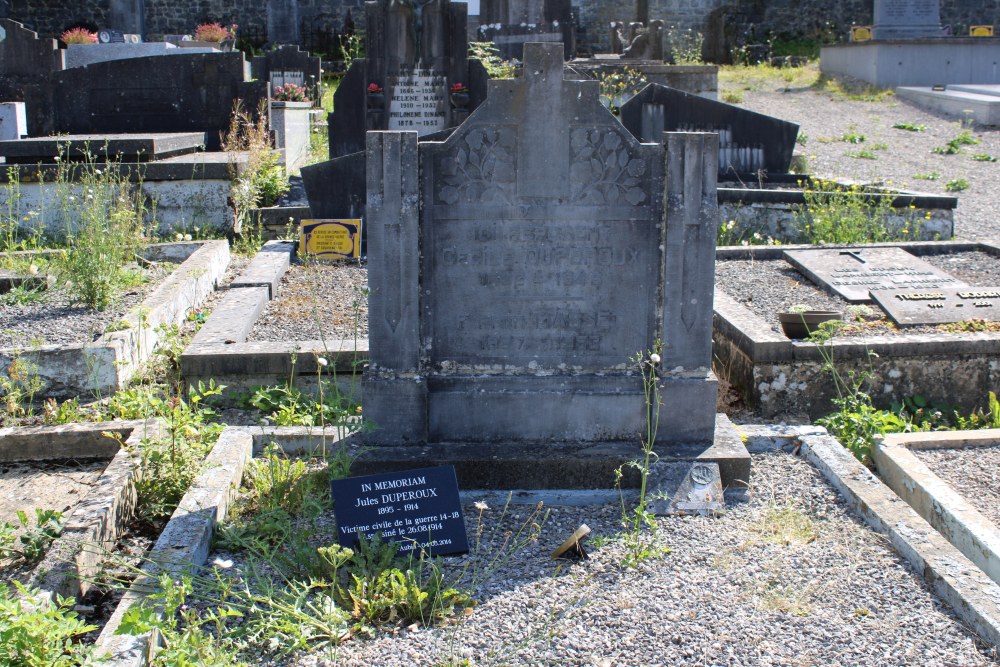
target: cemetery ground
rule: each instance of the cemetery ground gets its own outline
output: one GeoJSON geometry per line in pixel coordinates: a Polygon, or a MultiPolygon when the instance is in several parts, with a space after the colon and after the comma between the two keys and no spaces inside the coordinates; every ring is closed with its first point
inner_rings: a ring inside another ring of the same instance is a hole
{"type": "MultiPolygon", "coordinates": [[[[754,461],[747,497],[733,497],[722,517],[660,517],[647,529],[622,528],[623,510],[614,491],[580,505],[570,496],[552,496],[540,508],[531,495],[482,492],[463,496],[470,555],[397,564],[377,550],[349,557],[337,548],[328,481],[348,473],[352,450],[340,446],[357,427],[357,408],[329,383],[322,403],[280,384],[248,395],[243,402],[216,406],[217,384],[188,390],[179,372],[182,349],[224,296],[219,290],[179,322],[126,388],[91,404],[61,400],[33,410],[28,397],[7,404],[6,425],[95,423],[111,419],[159,419],[166,436],[137,445],[136,514],[105,558],[111,574],[95,575],[114,601],[138,573],[128,539],[156,540],[178,502],[178,517],[199,517],[198,533],[183,533],[182,553],[204,565],[186,573],[177,559],[162,556],[165,615],[140,602],[116,618],[111,606],[78,599],[75,614],[99,627],[110,621],[140,635],[155,624],[167,644],[158,664],[389,665],[904,665],[983,665],[1000,663],[995,647],[983,641],[899,551],[913,536],[874,530],[857,517],[858,508],[902,505],[886,490],[873,497],[843,492],[845,478],[882,488],[860,465],[838,457],[838,444],[811,426],[752,426],[764,421],[750,410],[733,411],[754,461]],[[582,523],[593,529],[583,561],[552,560],[550,553],[582,523]],[[198,513],[209,497],[233,506],[216,524],[198,513]]],[[[743,105],[802,124],[810,170],[818,174],[891,180],[919,186],[935,193],[964,178],[955,236],[964,239],[996,239],[996,205],[989,200],[997,164],[974,155],[1000,156],[1000,135],[920,112],[889,97],[861,101],[804,86],[785,92],[781,76],[744,93],[743,105]],[[934,153],[965,133],[979,144],[955,143],[956,152],[934,153]]],[[[291,267],[250,340],[267,341],[362,336],[364,267],[299,265],[291,267]],[[316,323],[332,312],[327,329],[316,323]]],[[[47,613],[0,598],[0,620],[30,639],[27,650],[62,655],[62,640],[82,630],[65,614],[47,613]]],[[[12,532],[1,535],[3,575],[27,578],[34,570],[22,546],[51,541],[24,501],[29,514],[25,527],[4,507],[12,532]]],[[[973,495],[992,493],[997,480],[969,474],[981,464],[966,453],[927,455],[945,478],[957,474],[973,495]]],[[[321,353],[307,361],[319,385],[338,367],[321,353]]],[[[244,271],[250,258],[235,258],[219,282],[222,288],[244,271]]],[[[2,473],[24,481],[41,473],[17,462],[2,473]]],[[[69,651],[72,665],[101,631],[97,627],[69,651]]],[[[896,506],[902,526],[922,526],[912,512],[896,506]]],[[[72,477],[94,474],[101,464],[76,464],[72,477]]],[[[995,273],[978,255],[971,263],[995,273]]]]}

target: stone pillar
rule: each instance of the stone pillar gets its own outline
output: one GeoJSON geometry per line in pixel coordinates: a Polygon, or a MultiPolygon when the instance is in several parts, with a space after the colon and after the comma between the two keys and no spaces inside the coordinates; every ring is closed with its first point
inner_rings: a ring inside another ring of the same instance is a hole
{"type": "Polygon", "coordinates": [[[367,155],[367,230],[369,273],[369,323],[370,361],[365,376],[365,417],[378,427],[374,439],[381,444],[397,444],[425,441],[427,432],[427,382],[417,374],[420,364],[420,286],[419,212],[417,138],[416,132],[369,132],[366,139],[367,155]]]}
{"type": "Polygon", "coordinates": [[[718,135],[714,133],[693,133],[669,132],[665,135],[665,264],[663,304],[664,369],[682,367],[687,370],[711,367],[715,244],[717,236],[718,218],[717,189],[718,135]]]}

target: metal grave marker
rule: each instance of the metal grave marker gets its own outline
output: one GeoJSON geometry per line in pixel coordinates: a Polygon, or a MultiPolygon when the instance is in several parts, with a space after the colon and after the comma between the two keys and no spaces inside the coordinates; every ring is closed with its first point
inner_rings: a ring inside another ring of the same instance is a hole
{"type": "Polygon", "coordinates": [[[430,556],[466,553],[469,547],[454,466],[443,466],[356,477],[332,481],[331,486],[338,531],[338,542],[342,546],[356,549],[359,535],[370,538],[379,533],[383,541],[400,542],[400,554],[418,553],[422,549],[430,556]]]}
{"type": "Polygon", "coordinates": [[[397,76],[388,78],[391,91],[389,106],[388,130],[415,130],[420,136],[442,130],[447,127],[446,106],[448,97],[445,73],[426,69],[417,69],[410,72],[402,72],[397,76]]]}
{"type": "Polygon", "coordinates": [[[900,248],[883,247],[874,248],[789,250],[783,253],[784,259],[815,283],[851,302],[867,302],[871,301],[870,290],[899,290],[904,289],[931,290],[966,287],[965,283],[900,248]]]}
{"type": "Polygon", "coordinates": [[[360,257],[362,220],[358,219],[308,219],[301,221],[299,255],[310,255],[318,259],[336,260],[341,259],[355,259],[360,257]]]}
{"type": "Polygon", "coordinates": [[[974,319],[1000,321],[1000,287],[968,287],[960,288],[917,290],[880,290],[872,291],[871,295],[895,323],[902,326],[930,325],[957,322],[974,319]]]}

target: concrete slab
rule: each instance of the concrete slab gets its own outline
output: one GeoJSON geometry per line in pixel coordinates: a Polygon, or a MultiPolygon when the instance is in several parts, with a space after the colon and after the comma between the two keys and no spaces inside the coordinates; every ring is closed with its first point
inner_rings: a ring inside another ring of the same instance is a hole
{"type": "MultiPolygon", "coordinates": [[[[93,462],[99,467],[92,479],[87,480],[83,492],[70,511],[64,513],[64,528],[60,537],[53,541],[43,559],[33,570],[27,584],[42,590],[79,599],[89,590],[99,571],[100,563],[116,542],[133,516],[135,505],[134,483],[137,472],[130,452],[144,438],[156,437],[163,431],[158,423],[151,420],[76,424],[54,427],[7,428],[0,431],[0,455],[4,462],[36,462],[55,459],[81,459],[93,462]]],[[[49,509],[61,509],[38,501],[37,506],[49,509]]],[[[7,497],[2,505],[9,505],[18,499],[7,497]]],[[[58,500],[67,503],[69,496],[58,500]]]]}
{"type": "Polygon", "coordinates": [[[297,386],[305,390],[316,389],[316,357],[323,356],[330,364],[325,373],[327,378],[336,380],[342,391],[360,397],[360,373],[368,355],[368,339],[340,339],[267,342],[246,342],[249,332],[266,307],[268,300],[275,298],[283,275],[288,268],[295,249],[295,243],[277,241],[267,243],[248,268],[230,286],[229,291],[183,353],[181,359],[181,373],[189,384],[214,379],[227,387],[227,397],[255,386],[274,385],[286,381],[295,373],[297,386]],[[356,384],[353,378],[356,373],[359,378],[356,384]]]}
{"type": "MultiPolygon", "coordinates": [[[[614,488],[615,471],[626,462],[637,459],[642,453],[637,433],[634,443],[540,443],[531,445],[502,443],[442,443],[423,446],[365,446],[360,437],[350,436],[341,440],[335,428],[324,431],[313,428],[266,427],[252,429],[256,452],[273,440],[290,452],[315,452],[322,442],[327,448],[344,444],[356,458],[351,474],[363,475],[441,465],[455,465],[460,489],[579,490],[608,490],[614,488]]],[[[658,460],[662,462],[697,462],[718,464],[724,487],[744,490],[749,482],[751,461],[736,429],[723,413],[717,416],[714,443],[707,448],[702,445],[657,445],[658,460]]],[[[631,467],[624,469],[622,488],[638,488],[639,476],[631,467]]]]}
{"type": "Polygon", "coordinates": [[[230,289],[264,286],[268,288],[268,300],[275,298],[282,277],[288,269],[296,250],[295,242],[277,241],[270,241],[265,244],[246,269],[230,285],[230,289]]]}
{"type": "Polygon", "coordinates": [[[1000,429],[991,429],[982,431],[891,434],[872,453],[881,477],[890,488],[995,582],[1000,583],[1000,532],[997,527],[914,455],[912,450],[927,449],[961,449],[1000,445],[1000,429]]]}
{"type": "Polygon", "coordinates": [[[170,244],[170,254],[186,250],[188,257],[142,303],[122,318],[129,328],[103,334],[92,343],[73,345],[46,345],[26,350],[11,348],[0,349],[0,363],[6,366],[16,357],[22,357],[37,365],[37,373],[44,386],[35,397],[106,396],[124,387],[138,368],[159,346],[162,332],[158,330],[161,325],[180,324],[191,310],[201,304],[214,289],[230,261],[228,241],[218,240],[170,244]]]}
{"type": "Polygon", "coordinates": [[[824,74],[843,75],[862,80],[883,88],[892,88],[900,86],[929,86],[949,84],[1000,84],[1000,70],[996,67],[1000,58],[1000,39],[962,37],[867,41],[821,47],[820,68],[824,74]]]}
{"type": "Polygon", "coordinates": [[[991,126],[1000,125],[1000,86],[968,86],[947,85],[944,90],[936,90],[930,87],[898,87],[895,92],[898,97],[926,110],[960,118],[969,118],[979,125],[991,126]]]}
{"type": "MultiPolygon", "coordinates": [[[[1000,383],[1000,333],[942,333],[900,334],[834,339],[830,345],[839,372],[844,376],[849,372],[874,372],[873,385],[880,390],[871,396],[879,404],[902,401],[904,397],[919,394],[956,405],[974,407],[1000,383]]],[[[829,413],[836,390],[819,349],[811,342],[793,341],[775,331],[757,315],[728,296],[720,284],[715,291],[713,336],[717,372],[740,390],[749,406],[766,418],[803,413],[813,420],[829,413]]],[[[890,245],[902,248],[918,256],[977,250],[996,256],[1000,254],[1000,246],[991,243],[933,242],[917,243],[876,244],[870,247],[890,245]]],[[[777,260],[785,250],[806,249],[812,246],[757,247],[751,250],[757,260],[777,260]]],[[[747,248],[719,248],[717,257],[747,257],[747,248]]]]}
{"type": "Polygon", "coordinates": [[[805,458],[815,465],[847,501],[848,505],[871,527],[888,538],[893,546],[927,582],[933,592],[953,608],[956,614],[985,641],[995,647],[1000,647],[1000,587],[911,508],[903,502],[869,470],[863,466],[839,442],[827,435],[802,435],[796,443],[805,458]]]}
{"type": "Polygon", "coordinates": [[[150,652],[155,651],[156,639],[147,634],[136,636],[115,634],[128,610],[156,586],[156,575],[162,572],[176,572],[187,571],[203,564],[208,554],[216,525],[224,518],[239,486],[246,463],[251,456],[252,437],[247,429],[227,429],[222,433],[205,462],[203,472],[196,478],[183,498],[149,554],[142,575],[135,580],[102,630],[95,644],[95,654],[105,656],[105,664],[111,667],[137,667],[148,664],[150,652]]]}
{"type": "Polygon", "coordinates": [[[14,140],[0,141],[0,156],[5,157],[8,163],[33,164],[49,162],[58,156],[74,159],[92,157],[100,162],[109,158],[128,162],[133,161],[144,162],[193,153],[204,148],[206,141],[205,132],[184,132],[179,133],[125,134],[99,134],[65,135],[46,137],[37,137],[14,140]]]}

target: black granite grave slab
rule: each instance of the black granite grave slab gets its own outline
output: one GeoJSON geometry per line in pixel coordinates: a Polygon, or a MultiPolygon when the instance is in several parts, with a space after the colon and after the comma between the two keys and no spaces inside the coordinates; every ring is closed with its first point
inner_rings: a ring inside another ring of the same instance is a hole
{"type": "Polygon", "coordinates": [[[719,136],[719,174],[755,174],[762,169],[771,174],[785,174],[789,170],[799,128],[797,124],[654,83],[648,85],[622,105],[619,118],[624,126],[639,140],[645,142],[660,142],[664,131],[694,131],[717,132],[719,136]]]}
{"type": "Polygon", "coordinates": [[[923,260],[899,248],[890,247],[860,248],[842,249],[817,249],[784,251],[783,256],[788,262],[818,285],[852,302],[867,302],[871,300],[869,291],[879,289],[912,289],[924,290],[967,286],[964,282],[958,280],[923,260]]]}
{"type": "Polygon", "coordinates": [[[897,325],[904,326],[932,325],[978,319],[992,321],[1000,321],[1000,287],[967,287],[959,288],[907,290],[872,290],[871,295],[873,299],[897,325]]]}
{"type": "Polygon", "coordinates": [[[67,133],[71,134],[120,133],[204,132],[208,151],[221,148],[221,134],[228,129],[235,101],[240,99],[243,108],[253,114],[261,100],[267,99],[267,83],[262,81],[244,81],[244,60],[241,52],[220,52],[134,58],[97,63],[56,73],[50,84],[51,103],[48,126],[30,130],[35,134],[67,133]]]}
{"type": "Polygon", "coordinates": [[[19,140],[0,141],[0,156],[5,157],[8,163],[34,164],[40,162],[50,162],[57,156],[68,156],[72,158],[84,158],[89,156],[100,161],[110,158],[129,162],[157,160],[192,153],[204,148],[206,141],[205,132],[126,134],[86,134],[28,138],[19,140]]]}

